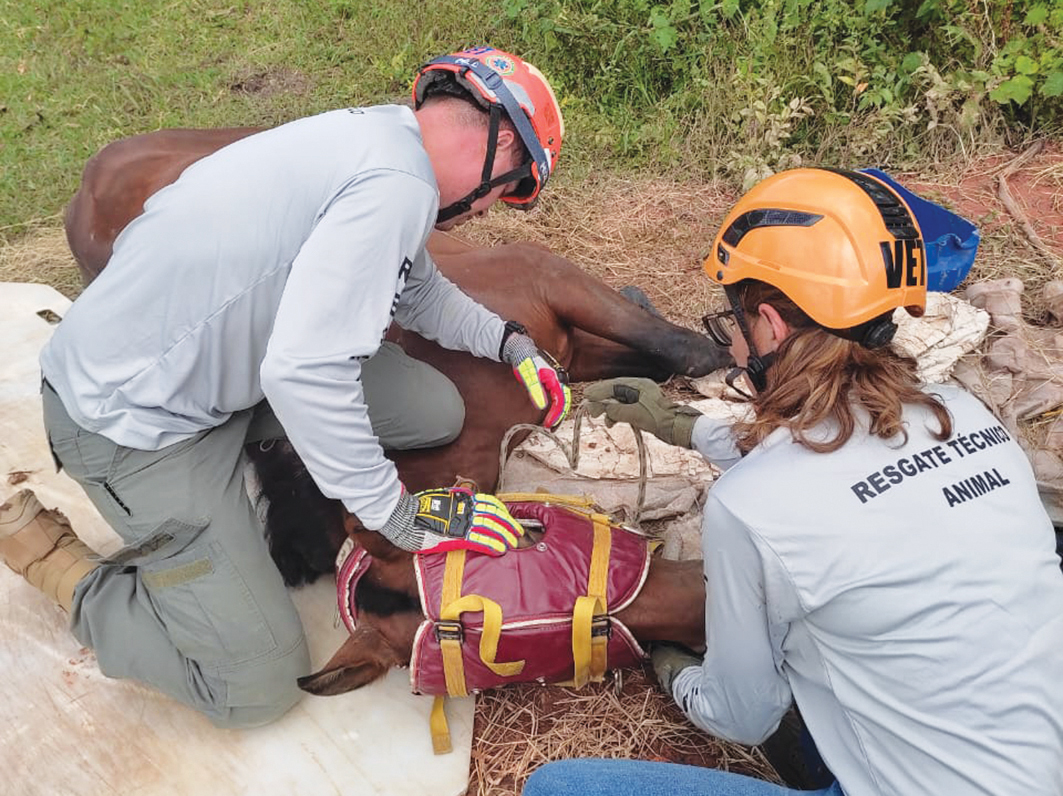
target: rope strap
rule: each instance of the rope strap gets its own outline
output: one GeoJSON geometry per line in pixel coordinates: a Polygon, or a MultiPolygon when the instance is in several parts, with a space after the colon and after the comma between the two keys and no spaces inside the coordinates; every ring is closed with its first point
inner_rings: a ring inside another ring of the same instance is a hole
{"type": "MultiPolygon", "coordinates": [[[[573,414],[573,432],[571,446],[553,432],[538,425],[530,424],[518,424],[511,427],[504,436],[500,445],[499,458],[499,473],[496,494],[505,493],[506,465],[511,452],[511,442],[517,434],[541,434],[553,441],[565,457],[573,474],[578,475],[580,455],[580,439],[583,419],[587,414],[587,401],[582,401],[573,414]]],[[[633,517],[629,516],[625,519],[639,528],[645,505],[646,492],[649,473],[648,454],[642,432],[634,429],[634,435],[639,461],[638,493],[633,517]]],[[[558,496],[540,495],[538,499],[542,501],[558,502],[558,496]]]]}

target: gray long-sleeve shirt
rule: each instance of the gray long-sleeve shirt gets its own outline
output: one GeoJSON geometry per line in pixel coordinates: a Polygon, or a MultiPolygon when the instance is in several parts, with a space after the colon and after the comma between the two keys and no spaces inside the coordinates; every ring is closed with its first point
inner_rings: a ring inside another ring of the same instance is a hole
{"type": "Polygon", "coordinates": [[[339,110],[303,119],[245,138],[190,166],[177,181],[156,193],[117,239],[109,265],[74,304],[41,355],[41,369],[78,425],[128,447],[155,451],[219,424],[267,398],[319,488],[328,496],[339,499],[371,529],[383,526],[397,502],[402,485],[371,431],[360,382],[361,362],[376,352],[392,319],[442,345],[496,360],[504,323],[439,274],[425,249],[438,209],[438,188],[412,110],[397,106],[339,110]]]}
{"type": "Polygon", "coordinates": [[[695,723],[716,735],[753,744],[769,736],[794,698],[824,758],[847,794],[1063,794],[1063,687],[1063,582],[1050,523],[1041,506],[1031,468],[1021,449],[980,402],[953,386],[934,386],[955,418],[953,437],[940,443],[926,431],[937,426],[924,409],[907,409],[909,440],[885,442],[860,431],[838,451],[820,455],[792,442],[787,430],[779,429],[724,474],[710,492],[702,522],[706,585],[706,654],[703,666],[684,669],[673,681],[673,695],[695,723]]]}

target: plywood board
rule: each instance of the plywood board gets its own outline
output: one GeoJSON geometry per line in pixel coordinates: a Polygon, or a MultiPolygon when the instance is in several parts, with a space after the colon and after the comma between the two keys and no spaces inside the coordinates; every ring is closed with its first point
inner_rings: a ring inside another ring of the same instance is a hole
{"type": "MultiPolygon", "coordinates": [[[[431,698],[411,695],[407,671],[393,670],[385,680],[340,697],[307,697],[281,720],[264,728],[241,731],[216,729],[201,715],[132,682],[106,679],[97,669],[92,651],[82,648],[68,631],[65,612],[0,564],[0,792],[22,796],[129,796],[184,795],[192,793],[278,795],[364,794],[457,796],[465,791],[468,777],[474,704],[472,698],[447,701],[455,752],[433,756],[428,725],[431,698]]],[[[0,282],[0,498],[31,487],[46,506],[61,508],[86,542],[106,556],[121,544],[74,482],[54,470],[45,440],[40,408],[38,354],[70,302],[48,286],[0,282]]],[[[346,632],[335,624],[334,583],[330,580],[292,592],[305,626],[314,665],[322,664],[340,646],[346,632]]]]}

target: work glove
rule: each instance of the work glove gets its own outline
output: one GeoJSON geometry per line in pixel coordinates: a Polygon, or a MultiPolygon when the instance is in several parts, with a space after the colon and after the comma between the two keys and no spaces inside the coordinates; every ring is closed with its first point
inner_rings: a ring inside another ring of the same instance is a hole
{"type": "Polygon", "coordinates": [[[644,378],[618,378],[595,383],[585,389],[584,396],[589,414],[595,418],[605,413],[609,425],[619,422],[627,423],[637,429],[651,433],[668,444],[687,448],[691,448],[691,440],[694,426],[701,413],[690,407],[676,403],[667,398],[655,382],[644,378]]]}
{"type": "Polygon", "coordinates": [[[685,647],[667,643],[659,643],[653,645],[650,651],[651,661],[658,680],[663,690],[672,696],[672,685],[676,676],[684,669],[692,667],[700,667],[703,662],[702,656],[695,654],[685,647]]]}
{"type": "Polygon", "coordinates": [[[542,424],[552,431],[561,423],[571,408],[571,392],[567,384],[567,377],[554,358],[538,348],[533,339],[526,334],[523,327],[511,321],[507,325],[501,348],[501,360],[511,366],[517,379],[524,386],[537,409],[548,409],[542,424]]]}
{"type": "Polygon", "coordinates": [[[498,498],[487,493],[476,493],[465,487],[451,487],[427,490],[410,495],[404,488],[395,510],[379,532],[400,548],[418,554],[444,552],[456,549],[465,549],[498,557],[517,545],[524,530],[498,498]]]}

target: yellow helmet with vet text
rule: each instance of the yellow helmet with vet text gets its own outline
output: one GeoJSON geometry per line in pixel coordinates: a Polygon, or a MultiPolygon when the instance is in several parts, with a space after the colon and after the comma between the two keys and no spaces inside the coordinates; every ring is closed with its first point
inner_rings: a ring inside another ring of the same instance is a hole
{"type": "Polygon", "coordinates": [[[727,216],[715,239],[713,249],[703,266],[714,281],[726,286],[751,278],[777,287],[817,324],[835,330],[850,329],[903,306],[913,316],[921,316],[926,305],[927,273],[923,235],[909,206],[886,184],[865,173],[821,168],[803,168],[782,172],[765,179],[743,196],[727,216]]]}

